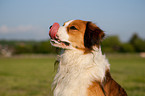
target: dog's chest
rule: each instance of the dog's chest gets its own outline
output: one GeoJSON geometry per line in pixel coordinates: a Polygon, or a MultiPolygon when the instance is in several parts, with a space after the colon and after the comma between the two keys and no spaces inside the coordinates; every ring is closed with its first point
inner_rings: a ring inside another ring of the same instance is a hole
{"type": "Polygon", "coordinates": [[[96,65],[93,59],[91,59],[95,57],[94,56],[89,54],[87,55],[82,55],[82,53],[70,52],[68,53],[66,53],[61,56],[60,61],[58,72],[55,77],[54,82],[54,83],[56,86],[54,90],[54,96],[87,96],[87,89],[91,83],[94,79],[99,80],[101,80],[101,77],[102,79],[105,73],[105,69],[102,69],[106,67],[101,67],[102,70],[96,71],[99,69],[97,68],[102,66],[97,66],[96,65]],[[94,72],[99,72],[98,75],[94,72]]]}
{"type": "Polygon", "coordinates": [[[77,70],[72,72],[71,71],[69,72],[64,72],[64,73],[59,75],[60,77],[57,83],[55,90],[55,94],[57,94],[54,96],[86,96],[85,93],[87,89],[89,86],[89,82],[90,82],[88,77],[86,76],[87,74],[85,71],[84,74],[82,70],[82,72],[78,72],[77,70]]]}

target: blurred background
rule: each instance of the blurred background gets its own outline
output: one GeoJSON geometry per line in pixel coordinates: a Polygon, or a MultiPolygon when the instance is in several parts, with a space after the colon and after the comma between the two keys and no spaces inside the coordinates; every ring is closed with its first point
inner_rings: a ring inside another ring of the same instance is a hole
{"type": "Polygon", "coordinates": [[[61,26],[65,22],[72,19],[79,19],[89,21],[91,21],[105,31],[106,36],[102,43],[102,49],[103,53],[107,56],[111,65],[111,72],[114,79],[125,88],[129,96],[145,96],[145,69],[145,26],[145,0],[122,0],[118,1],[114,0],[70,0],[72,1],[66,0],[0,0],[0,96],[52,96],[51,87],[52,80],[55,75],[53,63],[55,62],[56,54],[56,48],[52,47],[49,41],[48,31],[49,26],[51,26],[54,22],[58,22],[61,26]]]}

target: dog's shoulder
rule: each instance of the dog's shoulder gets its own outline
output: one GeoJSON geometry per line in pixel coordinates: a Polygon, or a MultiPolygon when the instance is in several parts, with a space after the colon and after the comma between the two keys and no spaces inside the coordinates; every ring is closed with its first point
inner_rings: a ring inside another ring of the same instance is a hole
{"type": "Polygon", "coordinates": [[[127,94],[123,88],[112,78],[109,71],[106,71],[106,74],[103,82],[96,82],[98,81],[92,82],[92,84],[93,85],[89,86],[88,91],[88,96],[127,96],[127,94]]]}
{"type": "Polygon", "coordinates": [[[127,94],[123,88],[112,78],[109,71],[107,71],[106,74],[105,78],[106,77],[103,83],[104,83],[104,89],[107,95],[108,94],[112,96],[127,96],[127,94]]]}

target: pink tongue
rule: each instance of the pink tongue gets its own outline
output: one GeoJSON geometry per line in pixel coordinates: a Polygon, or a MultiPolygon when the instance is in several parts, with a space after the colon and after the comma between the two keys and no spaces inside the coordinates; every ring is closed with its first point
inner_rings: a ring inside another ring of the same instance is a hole
{"type": "Polygon", "coordinates": [[[49,34],[52,39],[56,39],[56,37],[57,39],[56,34],[58,30],[60,25],[58,23],[54,23],[50,29],[49,32],[49,34]]]}

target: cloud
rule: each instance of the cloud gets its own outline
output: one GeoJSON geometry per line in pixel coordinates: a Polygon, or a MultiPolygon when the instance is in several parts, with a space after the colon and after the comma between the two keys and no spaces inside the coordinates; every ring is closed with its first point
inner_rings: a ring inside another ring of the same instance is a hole
{"type": "Polygon", "coordinates": [[[48,33],[48,29],[44,27],[44,28],[38,26],[26,25],[21,25],[13,27],[8,26],[4,25],[3,25],[1,26],[0,27],[0,39],[7,39],[9,40],[14,39],[18,40],[16,39],[20,40],[18,39],[23,40],[29,40],[27,39],[34,40],[42,40],[47,39],[49,38],[48,33]]]}
{"type": "Polygon", "coordinates": [[[9,27],[5,25],[1,25],[3,26],[0,26],[0,33],[10,33],[23,32],[33,31],[40,30],[38,27],[34,27],[31,25],[27,25],[23,26],[25,25],[21,25],[14,27],[9,27]]]}

